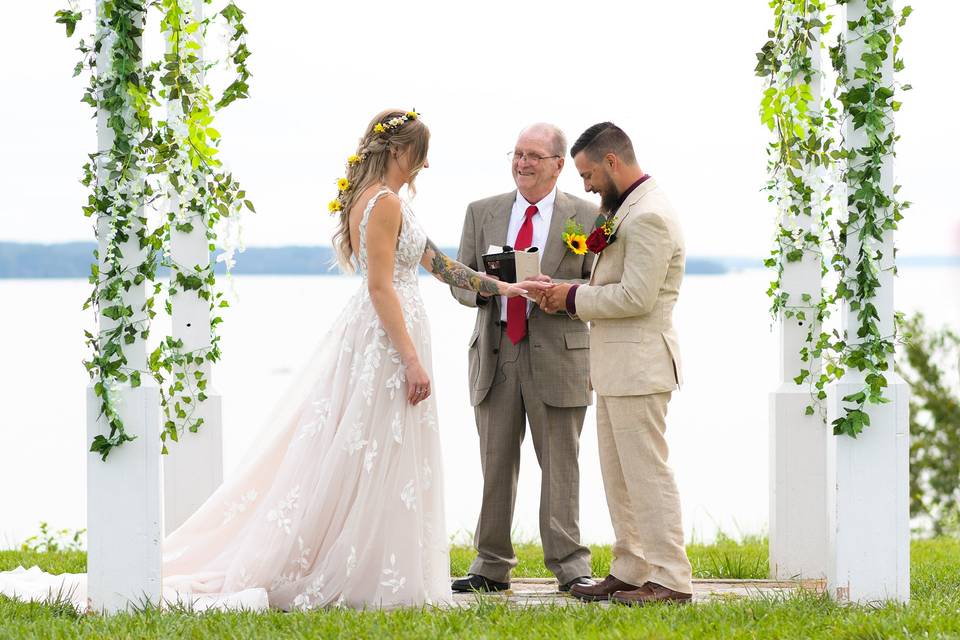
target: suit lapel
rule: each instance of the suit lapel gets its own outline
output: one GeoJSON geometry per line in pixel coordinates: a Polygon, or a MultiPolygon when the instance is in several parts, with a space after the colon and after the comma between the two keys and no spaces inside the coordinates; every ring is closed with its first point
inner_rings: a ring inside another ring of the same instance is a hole
{"type": "Polygon", "coordinates": [[[635,189],[617,211],[615,218],[614,233],[619,229],[623,222],[630,214],[635,205],[647,194],[658,186],[653,178],[649,178],[635,189]]]}
{"type": "MultiPolygon", "coordinates": [[[[627,199],[618,209],[614,218],[615,222],[612,234],[616,234],[618,230],[625,220],[631,213],[636,204],[647,194],[657,187],[655,179],[651,177],[645,181],[630,193],[627,199]]],[[[596,272],[596,268],[602,256],[602,251],[601,254],[597,254],[591,273],[591,279],[590,283],[592,284],[596,272]]]]}
{"type": "Polygon", "coordinates": [[[557,189],[550,226],[544,246],[544,252],[541,258],[541,273],[549,275],[555,273],[566,252],[567,248],[561,238],[567,220],[573,216],[574,211],[569,200],[561,191],[557,189]]]}
{"type": "Polygon", "coordinates": [[[600,254],[594,254],[593,259],[593,264],[591,268],[591,276],[589,282],[591,286],[593,284],[596,276],[596,268],[600,258],[600,254]]]}
{"type": "Polygon", "coordinates": [[[507,236],[512,209],[512,205],[516,197],[516,190],[507,194],[504,194],[491,203],[491,207],[487,211],[485,220],[483,225],[485,246],[481,247],[481,252],[486,254],[487,248],[491,243],[501,246],[507,245],[507,236]]]}
{"type": "MultiPolygon", "coordinates": [[[[516,198],[516,190],[502,195],[493,200],[486,212],[482,227],[483,231],[482,238],[483,246],[480,247],[480,255],[486,253],[489,245],[494,244],[501,246],[507,245],[507,237],[513,204],[516,198]]],[[[491,317],[497,320],[501,317],[500,305],[501,301],[499,296],[494,296],[494,302],[496,306],[496,311],[491,317]]],[[[482,257],[479,264],[480,269],[483,269],[482,257]]]]}

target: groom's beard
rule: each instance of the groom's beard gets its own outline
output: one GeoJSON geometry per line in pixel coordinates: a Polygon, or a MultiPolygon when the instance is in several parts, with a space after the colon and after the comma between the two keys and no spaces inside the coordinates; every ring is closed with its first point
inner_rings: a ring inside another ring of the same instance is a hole
{"type": "Polygon", "coordinates": [[[601,209],[608,214],[613,214],[621,195],[614,184],[611,183],[610,189],[601,193],[601,209]]]}

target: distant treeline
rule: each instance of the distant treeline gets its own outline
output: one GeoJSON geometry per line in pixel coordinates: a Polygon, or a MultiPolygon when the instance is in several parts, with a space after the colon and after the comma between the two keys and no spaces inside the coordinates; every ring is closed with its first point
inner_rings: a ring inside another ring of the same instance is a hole
{"type": "MultiPolygon", "coordinates": [[[[85,277],[89,275],[95,243],[78,242],[47,245],[24,243],[0,242],[0,278],[64,278],[85,277]]],[[[309,275],[337,275],[339,270],[329,268],[334,261],[333,250],[328,246],[284,246],[280,247],[249,247],[242,253],[236,254],[235,274],[309,275]]],[[[688,258],[686,272],[694,274],[721,274],[730,270],[760,266],[760,260],[688,258]]],[[[447,255],[456,256],[456,248],[442,248],[447,255]]],[[[224,271],[224,263],[218,263],[215,268],[219,273],[224,271]]]]}
{"type": "MultiPolygon", "coordinates": [[[[96,244],[91,242],[76,242],[47,245],[22,243],[0,242],[0,278],[68,278],[89,276],[96,244]]],[[[237,263],[234,270],[235,274],[277,274],[281,275],[304,274],[337,274],[337,269],[330,270],[333,252],[331,247],[319,246],[287,246],[283,247],[251,247],[236,255],[237,263]]],[[[225,271],[224,263],[216,263],[216,270],[219,274],[225,271]]]]}
{"type": "MultiPolygon", "coordinates": [[[[84,278],[89,275],[95,243],[90,242],[76,242],[47,245],[27,243],[0,242],[0,278],[84,278]]],[[[337,275],[338,269],[329,267],[333,261],[333,249],[328,246],[284,246],[280,247],[251,247],[236,255],[234,274],[312,275],[337,275]]],[[[688,257],[686,264],[686,274],[721,274],[733,271],[763,267],[760,259],[733,257],[710,258],[688,257]]],[[[906,266],[960,266],[960,256],[902,258],[900,264],[906,266]]],[[[452,256],[456,255],[456,248],[443,248],[444,252],[452,256]]],[[[218,272],[223,272],[225,266],[219,262],[216,267],[218,272]]]]}

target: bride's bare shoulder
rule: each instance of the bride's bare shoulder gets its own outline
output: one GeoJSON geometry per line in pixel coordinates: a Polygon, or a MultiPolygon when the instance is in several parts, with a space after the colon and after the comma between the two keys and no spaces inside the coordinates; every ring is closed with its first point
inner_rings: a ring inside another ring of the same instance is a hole
{"type": "Polygon", "coordinates": [[[378,213],[386,211],[400,211],[400,199],[396,194],[382,186],[374,184],[369,186],[362,191],[355,200],[351,210],[350,217],[359,221],[370,202],[374,198],[378,198],[372,209],[378,213]]]}
{"type": "Polygon", "coordinates": [[[351,228],[358,230],[363,220],[363,215],[369,206],[372,199],[376,198],[366,223],[368,233],[377,236],[384,234],[393,237],[398,235],[402,220],[401,201],[395,193],[378,185],[372,185],[360,193],[351,211],[351,228]]]}

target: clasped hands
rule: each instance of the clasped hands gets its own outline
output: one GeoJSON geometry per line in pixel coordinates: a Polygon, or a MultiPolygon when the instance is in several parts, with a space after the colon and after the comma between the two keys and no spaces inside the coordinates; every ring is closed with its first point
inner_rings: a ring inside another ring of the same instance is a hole
{"type": "Polygon", "coordinates": [[[549,276],[541,274],[530,279],[522,281],[510,287],[526,291],[526,297],[540,306],[543,311],[550,313],[555,313],[565,311],[568,292],[573,285],[566,283],[554,283],[549,276]]]}

